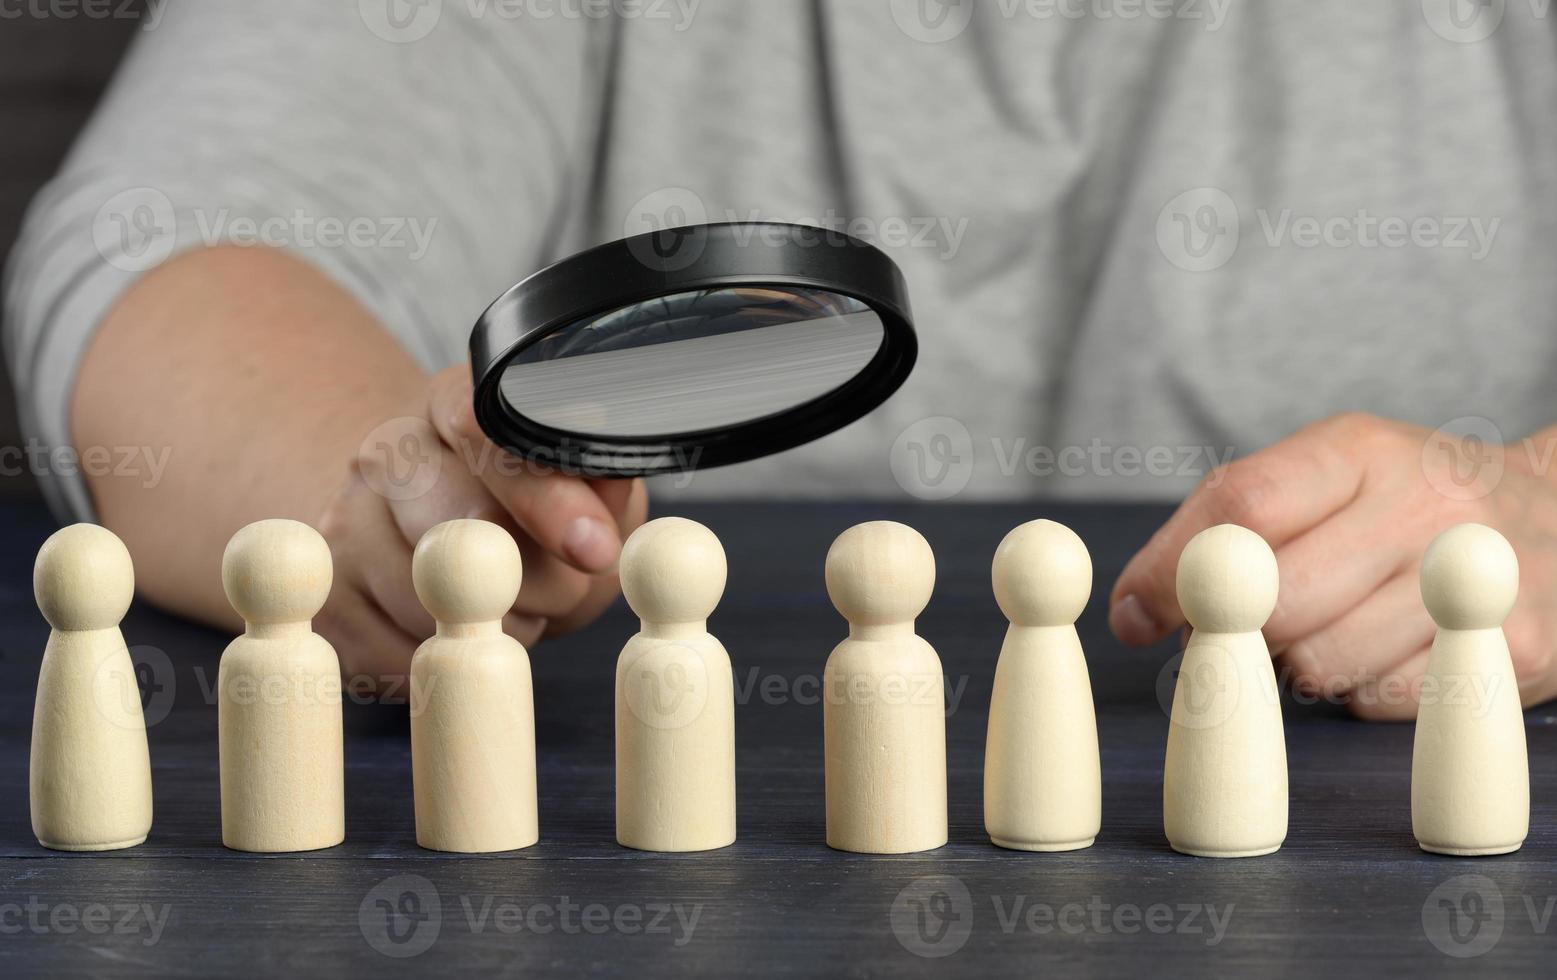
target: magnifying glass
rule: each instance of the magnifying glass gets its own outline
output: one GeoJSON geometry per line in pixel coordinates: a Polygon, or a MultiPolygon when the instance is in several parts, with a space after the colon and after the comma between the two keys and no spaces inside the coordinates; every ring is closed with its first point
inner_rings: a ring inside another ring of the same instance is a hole
{"type": "Polygon", "coordinates": [[[653,232],[596,247],[541,270],[513,287],[485,311],[470,340],[477,422],[496,444],[527,460],[588,477],[634,477],[732,464],[792,448],[844,427],[883,403],[908,378],[918,348],[902,275],[884,251],[836,230],[778,223],[751,222],[688,226],[653,232]]]}

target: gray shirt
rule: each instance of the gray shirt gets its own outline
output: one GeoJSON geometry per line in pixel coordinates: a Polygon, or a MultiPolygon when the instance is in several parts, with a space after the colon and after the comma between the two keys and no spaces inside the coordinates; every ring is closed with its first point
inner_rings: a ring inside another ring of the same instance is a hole
{"type": "MultiPolygon", "coordinates": [[[[1191,488],[1212,462],[1255,450],[1313,419],[1350,409],[1515,439],[1556,420],[1557,46],[1546,0],[1367,2],[1352,0],[849,0],[172,0],[154,6],[112,89],[55,181],[35,201],[7,277],[5,342],[29,432],[47,447],[68,445],[67,398],[85,344],[113,301],[146,269],[180,250],[226,240],[292,248],[343,284],[429,369],[463,361],[470,325],[511,282],[581,247],[668,222],[758,218],[834,225],[881,244],[905,271],[922,344],[918,370],[888,405],[835,435],[777,457],[671,481],[661,493],[748,495],[1173,497],[1191,488]]],[[[58,464],[48,489],[63,509],[88,514],[91,504],[73,468],[58,464]]]]}

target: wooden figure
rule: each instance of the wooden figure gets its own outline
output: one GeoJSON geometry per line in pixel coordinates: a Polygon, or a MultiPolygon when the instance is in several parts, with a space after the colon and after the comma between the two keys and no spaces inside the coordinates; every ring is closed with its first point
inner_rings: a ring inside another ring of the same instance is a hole
{"type": "Polygon", "coordinates": [[[641,618],[641,630],[628,641],[617,662],[615,696],[617,840],[624,846],[653,851],[698,851],[728,846],[736,839],[734,688],[729,655],[708,631],[706,622],[723,593],[727,572],[725,554],[715,534],[699,523],[671,516],[644,524],[625,542],[620,561],[621,588],[629,605],[641,618]]]}
{"type": "Polygon", "coordinates": [[[932,596],[935,574],[934,558],[928,543],[916,530],[895,522],[870,522],[846,530],[829,549],[825,565],[826,585],[833,604],[849,623],[850,635],[833,650],[824,669],[823,686],[827,844],[836,849],[868,853],[905,853],[939,848],[947,842],[944,682],[940,661],[934,649],[915,633],[914,622],[932,596]]]}
{"type": "Polygon", "coordinates": [[[1529,830],[1530,790],[1526,738],[1519,689],[1502,626],[1515,604],[1519,587],[1519,566],[1514,549],[1498,531],[1484,525],[1467,523],[1448,528],[1431,543],[1422,561],[1419,580],[1422,598],[1438,629],[1428,658],[1415,735],[1411,787],[1413,831],[1422,850],[1456,856],[1495,855],[1519,850],[1529,830]]]}
{"type": "Polygon", "coordinates": [[[1019,525],[1004,538],[995,554],[991,579],[998,604],[1010,622],[997,664],[988,723],[984,776],[984,824],[993,844],[1028,851],[1066,851],[1091,846],[1101,826],[1101,775],[1096,720],[1087,666],[1075,625],[1090,596],[1093,568],[1084,542],[1069,528],[1045,519],[1019,525]]]}
{"type": "Polygon", "coordinates": [[[222,580],[229,602],[245,621],[245,634],[234,639],[222,655],[217,678],[222,831],[225,846],[246,852],[292,852],[332,847],[345,837],[342,693],[339,661],[332,646],[312,630],[311,622],[329,595],[334,576],[328,544],[314,528],[292,520],[267,520],[248,525],[232,537],[223,556],[222,580]]]}
{"type": "Polygon", "coordinates": [[[413,783],[418,844],[431,850],[471,853],[503,851],[531,846],[538,840],[538,826],[533,695],[529,658],[522,644],[502,632],[502,619],[517,599],[522,575],[520,554],[514,539],[499,526],[479,520],[455,520],[434,527],[420,539],[413,556],[413,583],[421,602],[437,623],[437,634],[418,647],[411,664],[411,720],[413,783]]]}
{"type": "Polygon", "coordinates": [[[152,784],[145,722],[135,670],[119,626],[134,597],[134,570],[128,550],[114,534],[96,525],[78,524],[53,533],[39,551],[33,572],[36,602],[52,629],[41,664],[33,721],[29,771],[31,821],[34,834],[44,848],[73,851],[102,851],[136,846],[144,841],[152,824],[152,784]]]}
{"type": "Polygon", "coordinates": [[[1171,846],[1182,853],[1208,857],[1250,857],[1274,852],[1284,842],[1288,820],[1287,768],[1281,708],[1273,665],[1261,630],[1275,608],[1278,589],[1277,562],[1268,544],[1253,531],[1226,523],[1200,532],[1185,546],[1176,572],[1178,602],[1193,630],[1184,654],[1174,696],[1164,772],[1164,827],[1171,846]]]}

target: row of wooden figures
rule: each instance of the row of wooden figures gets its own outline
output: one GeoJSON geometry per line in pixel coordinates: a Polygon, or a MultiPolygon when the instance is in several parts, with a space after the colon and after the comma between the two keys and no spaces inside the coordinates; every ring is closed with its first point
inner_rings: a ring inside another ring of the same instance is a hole
{"type": "MultiPolygon", "coordinates": [[[[248,626],[221,657],[218,685],[222,833],[228,848],[286,853],[334,846],[345,838],[340,670],[334,650],[309,625],[329,594],[333,571],[326,542],[306,524],[273,519],[245,527],[228,544],[222,570],[225,593],[248,626]]],[[[416,593],[438,624],[411,664],[413,790],[417,843],[442,852],[495,852],[527,847],[538,840],[533,698],[527,651],[500,628],[521,587],[520,555],[512,536],[494,524],[464,519],[436,526],[417,544],[412,570],[416,593]]],[[[901,853],[937,848],[948,842],[944,696],[940,658],[913,628],[932,593],[935,560],[924,537],[902,524],[872,521],[842,533],[825,558],[826,589],[850,628],[827,662],[824,680],[826,843],[856,853],[901,853]]],[[[620,565],[623,593],[643,624],[619,656],[615,700],[617,837],[624,846],[655,851],[697,851],[730,845],[736,836],[733,681],[729,656],[705,626],[726,586],[726,558],[715,534],[689,519],[667,518],[646,523],[626,541],[620,565]]],[[[1178,600],[1193,630],[1175,691],[1163,782],[1165,833],[1175,850],[1201,856],[1244,857],[1276,851],[1287,833],[1288,789],[1280,699],[1262,628],[1277,602],[1277,563],[1267,543],[1246,528],[1222,524],[1190,540],[1176,569],[1178,600]]],[[[149,757],[135,676],[118,625],[133,597],[133,570],[123,543],[101,527],[77,524],[51,536],[37,558],[34,582],[39,606],[53,628],[39,678],[30,769],[32,826],[44,847],[104,851],[141,843],[152,825],[149,757]]],[[[1101,829],[1101,783],[1096,723],[1085,659],[1074,625],[1091,595],[1092,565],[1082,540],[1065,526],[1039,519],[1012,530],[993,556],[992,589],[1011,625],[1000,653],[988,723],[984,781],[985,825],[993,844],[1029,852],[1088,847],[1101,829]]],[[[1413,828],[1423,849],[1462,856],[1509,852],[1523,844],[1529,820],[1528,764],[1518,692],[1501,626],[1518,592],[1518,563],[1506,539],[1486,526],[1464,523],[1434,540],[1421,563],[1421,594],[1439,628],[1427,670],[1446,690],[1457,677],[1477,697],[1423,699],[1411,772],[1413,828]]]]}

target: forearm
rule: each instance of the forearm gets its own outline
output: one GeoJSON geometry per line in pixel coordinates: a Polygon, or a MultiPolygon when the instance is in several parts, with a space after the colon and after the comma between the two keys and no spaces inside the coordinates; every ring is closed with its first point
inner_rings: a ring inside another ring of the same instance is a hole
{"type": "Polygon", "coordinates": [[[165,608],[228,627],[237,623],[222,593],[219,563],[229,536],[251,521],[274,516],[316,521],[367,433],[384,420],[416,410],[406,404],[425,388],[425,373],[351,296],[303,260],[267,248],[220,248],[187,253],[146,276],[111,311],[85,354],[71,402],[71,433],[77,447],[145,446],[167,459],[158,479],[102,475],[87,478],[101,522],[123,538],[135,560],[139,592],[165,608]]]}

